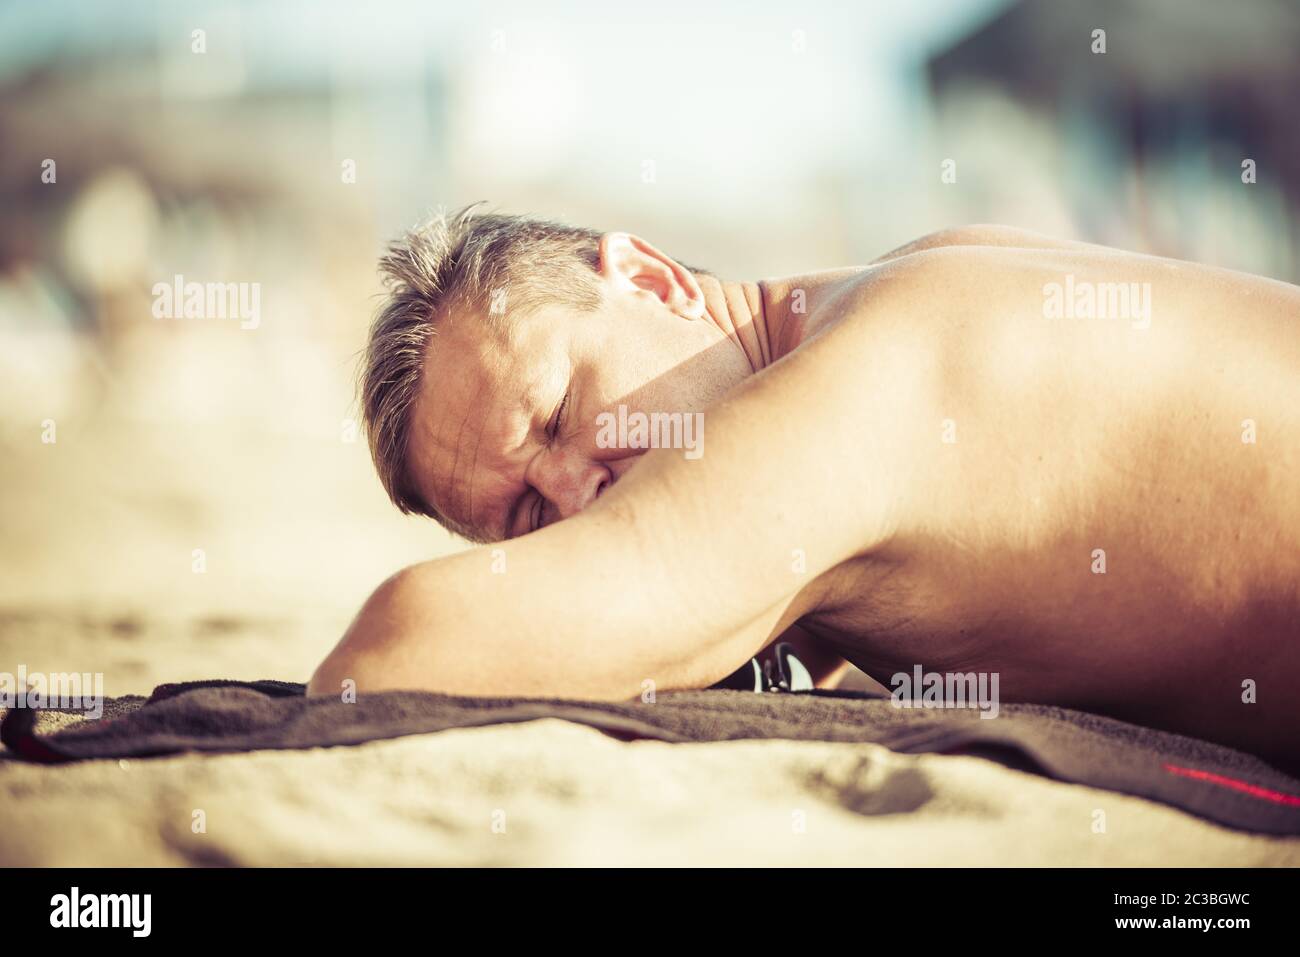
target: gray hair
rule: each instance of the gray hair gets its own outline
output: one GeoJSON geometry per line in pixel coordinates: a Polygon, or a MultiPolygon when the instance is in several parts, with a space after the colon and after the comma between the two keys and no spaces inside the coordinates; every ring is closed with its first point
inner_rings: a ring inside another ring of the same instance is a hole
{"type": "Polygon", "coordinates": [[[476,213],[479,202],[451,213],[441,213],[389,245],[379,264],[388,296],[373,322],[363,362],[359,391],[368,443],[383,487],[400,512],[430,516],[452,532],[477,542],[483,538],[424,499],[411,479],[407,463],[410,422],[430,343],[438,326],[452,310],[486,313],[486,323],[503,324],[506,298],[513,318],[524,316],[551,302],[590,313],[603,301],[598,281],[600,231],[518,216],[476,213]]]}

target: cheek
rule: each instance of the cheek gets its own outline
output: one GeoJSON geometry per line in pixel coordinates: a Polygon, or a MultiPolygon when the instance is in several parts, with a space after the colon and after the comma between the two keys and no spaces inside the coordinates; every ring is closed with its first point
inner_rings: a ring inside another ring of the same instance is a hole
{"type": "Polygon", "coordinates": [[[627,404],[631,410],[672,412],[698,409],[712,398],[709,387],[709,363],[719,357],[710,354],[709,349],[717,346],[698,342],[686,330],[667,325],[656,334],[642,334],[605,367],[607,388],[601,391],[614,407],[620,402],[627,404]]]}
{"type": "Polygon", "coordinates": [[[600,349],[593,354],[584,405],[589,405],[593,413],[615,409],[620,404],[627,404],[631,410],[642,408],[644,401],[664,388],[666,379],[670,381],[677,359],[667,352],[664,343],[643,333],[603,341],[600,349]]]}

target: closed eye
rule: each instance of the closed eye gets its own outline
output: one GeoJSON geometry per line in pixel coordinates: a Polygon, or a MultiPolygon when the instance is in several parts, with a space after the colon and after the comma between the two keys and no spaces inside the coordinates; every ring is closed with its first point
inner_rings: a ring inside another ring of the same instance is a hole
{"type": "MultiPolygon", "coordinates": [[[[542,494],[534,493],[529,509],[528,531],[536,531],[544,524],[546,501],[542,494]]],[[[571,394],[571,388],[565,394],[558,406],[547,429],[548,440],[554,441],[561,429],[571,394]]]]}
{"type": "Polygon", "coordinates": [[[558,433],[562,424],[563,415],[566,410],[571,393],[570,389],[565,394],[554,416],[551,427],[548,431],[549,436],[553,440],[558,433]]]}

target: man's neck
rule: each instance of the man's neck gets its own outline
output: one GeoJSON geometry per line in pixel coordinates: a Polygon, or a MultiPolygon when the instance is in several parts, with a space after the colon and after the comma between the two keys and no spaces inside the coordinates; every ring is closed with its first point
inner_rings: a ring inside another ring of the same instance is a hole
{"type": "Polygon", "coordinates": [[[858,275],[864,270],[855,268],[756,282],[723,280],[710,276],[696,276],[704,295],[708,320],[714,323],[744,354],[754,372],[758,372],[794,350],[815,330],[809,321],[814,305],[826,299],[830,288],[858,275]]]}
{"type": "Polygon", "coordinates": [[[774,362],[768,312],[759,283],[723,280],[707,275],[698,275],[696,278],[704,295],[706,311],[705,321],[712,322],[744,355],[753,373],[774,362]]]}

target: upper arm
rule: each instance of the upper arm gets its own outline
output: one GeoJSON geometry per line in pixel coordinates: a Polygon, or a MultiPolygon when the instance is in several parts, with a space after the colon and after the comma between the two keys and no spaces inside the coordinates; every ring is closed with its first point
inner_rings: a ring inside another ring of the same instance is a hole
{"type": "Polygon", "coordinates": [[[617,698],[637,694],[647,680],[660,688],[701,687],[720,679],[799,618],[799,593],[822,572],[885,538],[891,523],[890,507],[904,478],[901,448],[917,434],[900,410],[908,399],[898,393],[900,366],[863,323],[845,321],[745,383],[705,414],[705,453],[695,460],[669,449],[653,450],[590,508],[563,522],[501,545],[504,572],[495,574],[491,548],[481,548],[408,568],[378,590],[311,685],[326,690],[347,670],[366,672],[358,686],[417,687],[473,694],[547,694],[617,698]],[[792,557],[800,551],[806,557],[796,574],[792,557]]]}

